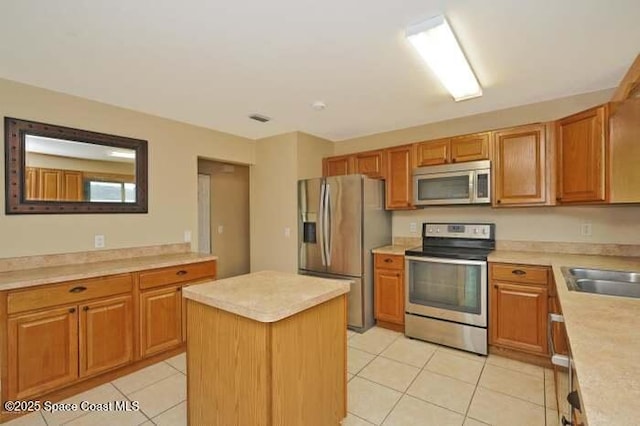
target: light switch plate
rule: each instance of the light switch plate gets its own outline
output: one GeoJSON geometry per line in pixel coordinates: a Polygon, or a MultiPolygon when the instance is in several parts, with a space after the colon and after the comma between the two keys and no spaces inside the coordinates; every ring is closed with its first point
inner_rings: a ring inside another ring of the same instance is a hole
{"type": "Polygon", "coordinates": [[[590,223],[583,223],[581,226],[581,235],[584,236],[592,236],[592,224],[590,223]]]}
{"type": "Polygon", "coordinates": [[[191,242],[192,235],[190,230],[185,230],[184,233],[184,242],[191,242]]]}
{"type": "Polygon", "coordinates": [[[217,228],[217,233],[219,234],[223,234],[224,230],[224,226],[223,225],[219,225],[217,228]]]}
{"type": "Polygon", "coordinates": [[[409,228],[410,232],[413,233],[417,233],[417,223],[415,222],[411,222],[409,228]]]}
{"type": "Polygon", "coordinates": [[[94,238],[94,248],[104,248],[105,246],[105,236],[103,235],[95,235],[94,238]]]}
{"type": "Polygon", "coordinates": [[[284,236],[287,238],[289,238],[291,234],[291,229],[289,227],[285,227],[284,230],[284,236]]]}

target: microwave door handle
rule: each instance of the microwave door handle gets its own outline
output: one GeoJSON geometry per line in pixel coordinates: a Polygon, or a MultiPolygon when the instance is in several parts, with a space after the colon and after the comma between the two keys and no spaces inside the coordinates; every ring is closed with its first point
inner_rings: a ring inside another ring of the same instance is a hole
{"type": "Polygon", "coordinates": [[[469,200],[471,204],[475,203],[476,199],[475,188],[477,188],[477,174],[475,171],[471,171],[470,173],[469,171],[469,200]]]}

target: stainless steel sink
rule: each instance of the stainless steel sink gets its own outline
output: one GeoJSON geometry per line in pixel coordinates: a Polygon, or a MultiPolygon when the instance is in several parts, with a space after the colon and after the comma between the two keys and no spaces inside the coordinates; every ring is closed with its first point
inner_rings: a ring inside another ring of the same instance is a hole
{"type": "Polygon", "coordinates": [[[596,280],[617,281],[632,283],[640,283],[640,273],[632,272],[615,271],[579,268],[570,268],[568,270],[571,275],[577,279],[584,278],[596,280]]]}
{"type": "Polygon", "coordinates": [[[627,297],[640,298],[640,273],[634,272],[615,271],[581,268],[561,268],[569,290],[599,294],[627,297]]]}

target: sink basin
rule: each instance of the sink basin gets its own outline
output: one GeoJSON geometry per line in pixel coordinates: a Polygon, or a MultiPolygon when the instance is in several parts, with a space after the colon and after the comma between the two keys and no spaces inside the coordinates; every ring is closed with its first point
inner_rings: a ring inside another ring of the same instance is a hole
{"type": "Polygon", "coordinates": [[[618,281],[632,283],[640,283],[640,273],[632,272],[615,271],[579,268],[570,268],[568,270],[571,275],[577,279],[584,278],[596,280],[618,281]]]}
{"type": "Polygon", "coordinates": [[[561,268],[569,290],[599,294],[636,298],[640,298],[640,273],[634,272],[615,271],[581,268],[561,268]]]}

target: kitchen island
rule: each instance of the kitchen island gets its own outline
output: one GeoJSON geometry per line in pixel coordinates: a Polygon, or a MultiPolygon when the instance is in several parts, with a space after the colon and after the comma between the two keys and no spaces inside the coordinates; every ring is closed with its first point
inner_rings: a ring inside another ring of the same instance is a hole
{"type": "Polygon", "coordinates": [[[188,423],[195,425],[272,425],[338,425],[346,415],[346,352],[347,296],[350,286],[350,281],[333,280],[269,271],[264,271],[184,288],[183,294],[187,301],[187,327],[188,423]]]}

